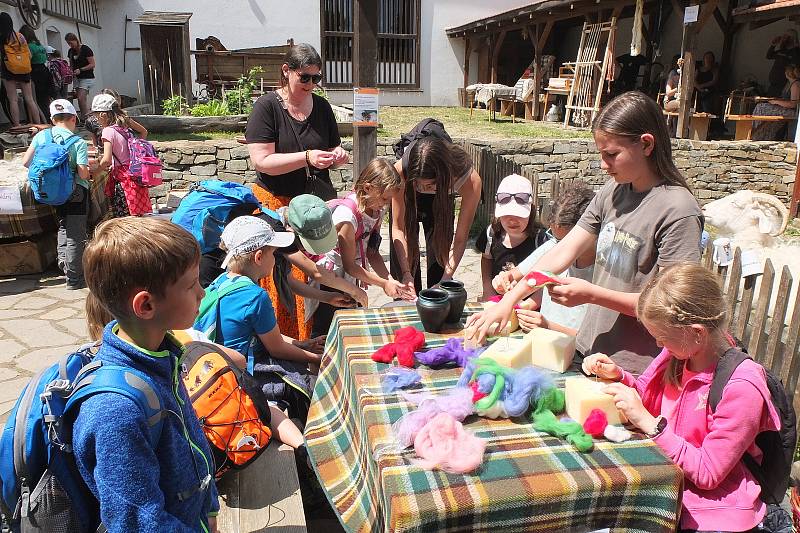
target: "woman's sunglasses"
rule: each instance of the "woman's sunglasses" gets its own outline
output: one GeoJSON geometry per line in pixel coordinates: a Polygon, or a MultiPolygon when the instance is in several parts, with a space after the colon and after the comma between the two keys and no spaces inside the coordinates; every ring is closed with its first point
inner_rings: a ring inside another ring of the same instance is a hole
{"type": "Polygon", "coordinates": [[[532,195],[529,193],[496,193],[496,202],[502,205],[509,203],[513,199],[520,205],[527,205],[531,203],[532,195]]]}
{"type": "Polygon", "coordinates": [[[300,83],[305,84],[310,81],[314,83],[315,85],[321,82],[322,78],[322,74],[307,74],[303,73],[303,74],[298,73],[298,76],[300,83]]]}

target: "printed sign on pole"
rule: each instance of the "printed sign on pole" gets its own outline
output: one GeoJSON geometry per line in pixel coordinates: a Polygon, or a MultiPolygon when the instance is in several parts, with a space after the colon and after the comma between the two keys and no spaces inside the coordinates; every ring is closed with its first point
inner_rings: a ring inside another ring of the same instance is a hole
{"type": "Polygon", "coordinates": [[[353,123],[355,126],[378,127],[379,91],[377,88],[354,88],[353,123]]]}
{"type": "Polygon", "coordinates": [[[690,24],[698,21],[700,5],[694,5],[686,7],[684,14],[684,25],[690,24]]]}

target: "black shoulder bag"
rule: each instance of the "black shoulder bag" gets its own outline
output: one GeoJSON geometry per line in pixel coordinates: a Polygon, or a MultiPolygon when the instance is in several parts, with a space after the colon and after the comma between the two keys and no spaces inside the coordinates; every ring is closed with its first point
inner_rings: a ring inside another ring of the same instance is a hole
{"type": "MultiPolygon", "coordinates": [[[[312,168],[309,164],[305,165],[306,180],[304,189],[304,193],[312,194],[326,201],[333,199],[337,197],[337,192],[330,182],[323,179],[316,175],[316,168],[312,168]]],[[[301,140],[294,124],[293,119],[288,111],[288,107],[286,103],[279,93],[274,91],[276,98],[287,118],[297,143],[301,150],[307,151],[301,140]]]]}

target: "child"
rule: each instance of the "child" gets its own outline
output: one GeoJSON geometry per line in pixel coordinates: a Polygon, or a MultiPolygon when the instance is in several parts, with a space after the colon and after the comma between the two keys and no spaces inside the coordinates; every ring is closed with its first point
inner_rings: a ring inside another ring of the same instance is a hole
{"type": "MultiPolygon", "coordinates": [[[[148,130],[136,120],[126,114],[125,123],[125,127],[134,131],[139,138],[146,139],[148,135],[148,130]]],[[[122,108],[122,97],[114,88],[103,88],[100,94],[110,95],[115,99],[121,110],[122,108]]]]}
{"type": "Polygon", "coordinates": [[[116,319],[105,327],[96,360],[103,364],[129,367],[148,375],[165,413],[158,447],[149,445],[148,422],[137,405],[124,396],[112,392],[96,394],[84,401],[74,424],[73,445],[78,471],[99,503],[102,522],[109,532],[137,531],[216,531],[217,493],[213,480],[213,458],[180,376],[179,368],[182,346],[168,331],[191,327],[203,294],[198,279],[199,248],[193,236],[175,224],[155,218],[109,220],[98,227],[84,257],[86,280],[97,302],[116,319]]]}
{"type": "Polygon", "coordinates": [[[91,112],[95,115],[102,130],[103,154],[99,164],[100,169],[112,169],[106,183],[105,194],[111,200],[113,217],[120,217],[132,215],[136,216],[151,212],[152,206],[147,188],[138,184],[131,177],[128,171],[130,156],[127,139],[119,130],[127,128],[128,122],[127,114],[122,110],[114,96],[106,94],[98,94],[92,101],[91,112]]]}
{"type": "Polygon", "coordinates": [[[230,222],[221,234],[221,241],[227,251],[223,266],[228,268],[206,290],[206,298],[218,298],[216,313],[209,312],[197,318],[193,328],[203,332],[214,330],[216,342],[248,355],[248,369],[259,380],[268,399],[288,401],[291,415],[305,420],[314,380],[321,356],[285,341],[276,322],[273,304],[267,292],[258,285],[258,280],[271,274],[275,262],[274,253],[276,248],[288,246],[294,241],[294,234],[287,232],[275,232],[265,220],[251,216],[241,216],[230,222]],[[303,397],[296,397],[298,391],[303,397]]]}
{"type": "MultiPolygon", "coordinates": [[[[379,251],[380,237],[380,225],[393,195],[397,192],[401,184],[399,175],[391,163],[384,159],[375,158],[363,169],[354,185],[354,193],[339,202],[332,212],[332,220],[338,236],[338,244],[317,262],[321,268],[332,271],[346,280],[363,286],[378,285],[389,298],[412,299],[413,295],[409,289],[391,277],[379,251]],[[368,270],[367,263],[371,266],[373,271],[368,270]]],[[[307,310],[310,306],[313,317],[312,336],[326,334],[331,323],[336,307],[321,302],[315,312],[312,302],[306,302],[307,310]]],[[[304,217],[300,204],[290,205],[288,211],[289,226],[300,228],[304,225],[304,217]]]]}
{"type": "MultiPolygon", "coordinates": [[[[549,216],[549,233],[551,239],[539,247],[518,265],[520,272],[526,275],[535,263],[569,233],[579,220],[594,196],[594,192],[580,180],[575,180],[563,189],[556,200],[549,216]]],[[[543,327],[575,336],[586,312],[587,305],[567,307],[553,303],[545,290],[541,295],[542,300],[538,307],[532,305],[532,299],[524,300],[517,311],[520,327],[526,332],[536,327],[543,327]]],[[[560,276],[570,276],[591,282],[593,277],[595,254],[595,247],[590,247],[560,276]]]]}
{"type": "MultiPolygon", "coordinates": [[[[698,246],[703,224],[700,208],[685,179],[672,160],[670,140],[661,110],[654,100],[640,92],[631,91],[614,98],[599,113],[593,124],[594,139],[601,158],[601,166],[612,178],[599,191],[576,226],[548,253],[535,264],[533,269],[561,273],[590,248],[597,246],[593,283],[569,277],[560,285],[549,288],[551,298],[557,303],[570,306],[590,303],[577,335],[577,349],[582,356],[598,352],[610,354],[615,361],[638,373],[646,367],[658,351],[655,341],[635,318],[635,304],[640,290],[660,269],[677,262],[699,261],[700,253],[698,246]]],[[[514,305],[534,291],[525,283],[518,283],[499,303],[488,310],[470,317],[468,325],[477,341],[484,338],[493,322],[504,326],[514,305]]],[[[518,268],[502,274],[503,282],[495,288],[500,292],[507,290],[511,281],[523,279],[518,268]]]]}
{"type": "MultiPolygon", "coordinates": [[[[75,178],[75,188],[67,202],[55,208],[58,219],[58,265],[66,277],[66,289],[73,290],[84,288],[85,284],[82,265],[82,258],[87,237],[87,220],[89,209],[89,184],[88,153],[86,143],[81,139],[69,146],[69,155],[70,167],[75,178]]],[[[62,144],[75,135],[77,116],[75,108],[69,101],[58,99],[50,103],[50,115],[54,125],[51,131],[54,141],[62,144]]],[[[44,144],[46,132],[42,131],[33,138],[23,158],[23,165],[29,166],[36,150],[44,144]]]]}
{"type": "Polygon", "coordinates": [[[726,330],[728,308],[717,280],[713,273],[698,265],[683,263],[666,268],[641,293],[638,304],[638,317],[663,349],[638,380],[603,354],[591,355],[583,361],[585,373],[620,382],[608,385],[604,390],[614,396],[616,405],[636,427],[652,438],[662,451],[682,469],[685,477],[680,528],[703,531],[748,531],[760,525],[767,505],[758,498],[762,489],[743,461],[744,454],[749,453],[759,463],[763,454],[754,443],[759,432],[779,430],[781,421],[772,403],[763,368],[749,358],[739,364],[725,387],[715,411],[708,404],[708,397],[717,363],[723,355],[736,349],[726,330]]]}
{"type": "Polygon", "coordinates": [[[481,270],[483,285],[483,299],[487,300],[497,294],[492,285],[492,279],[504,270],[509,270],[517,265],[547,240],[546,230],[536,221],[536,217],[531,218],[533,198],[530,180],[515,173],[504,178],[498,186],[496,197],[495,215],[489,227],[477,238],[475,246],[482,255],[481,262],[481,270]]]}

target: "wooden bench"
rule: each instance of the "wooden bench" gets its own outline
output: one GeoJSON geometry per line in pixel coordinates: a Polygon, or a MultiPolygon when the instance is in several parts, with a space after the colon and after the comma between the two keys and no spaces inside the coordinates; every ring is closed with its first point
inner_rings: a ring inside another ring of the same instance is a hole
{"type": "Polygon", "coordinates": [[[727,114],[724,119],[736,122],[735,140],[751,140],[752,136],[753,123],[757,121],[762,122],[791,122],[798,119],[795,117],[789,117],[766,115],[745,115],[727,114]]]}
{"type": "MultiPolygon", "coordinates": [[[[699,112],[691,113],[691,118],[689,128],[689,138],[693,140],[698,140],[703,141],[708,140],[708,132],[711,120],[717,118],[717,116],[709,113],[699,112]]],[[[671,112],[662,109],[663,114],[667,117],[671,118],[673,117],[677,120],[678,116],[678,112],[671,112]]]]}
{"type": "Polygon", "coordinates": [[[218,528],[221,533],[277,532],[294,533],[306,533],[306,525],[293,448],[273,440],[255,462],[240,472],[229,471],[218,484],[220,499],[220,511],[218,517],[218,528]]]}

